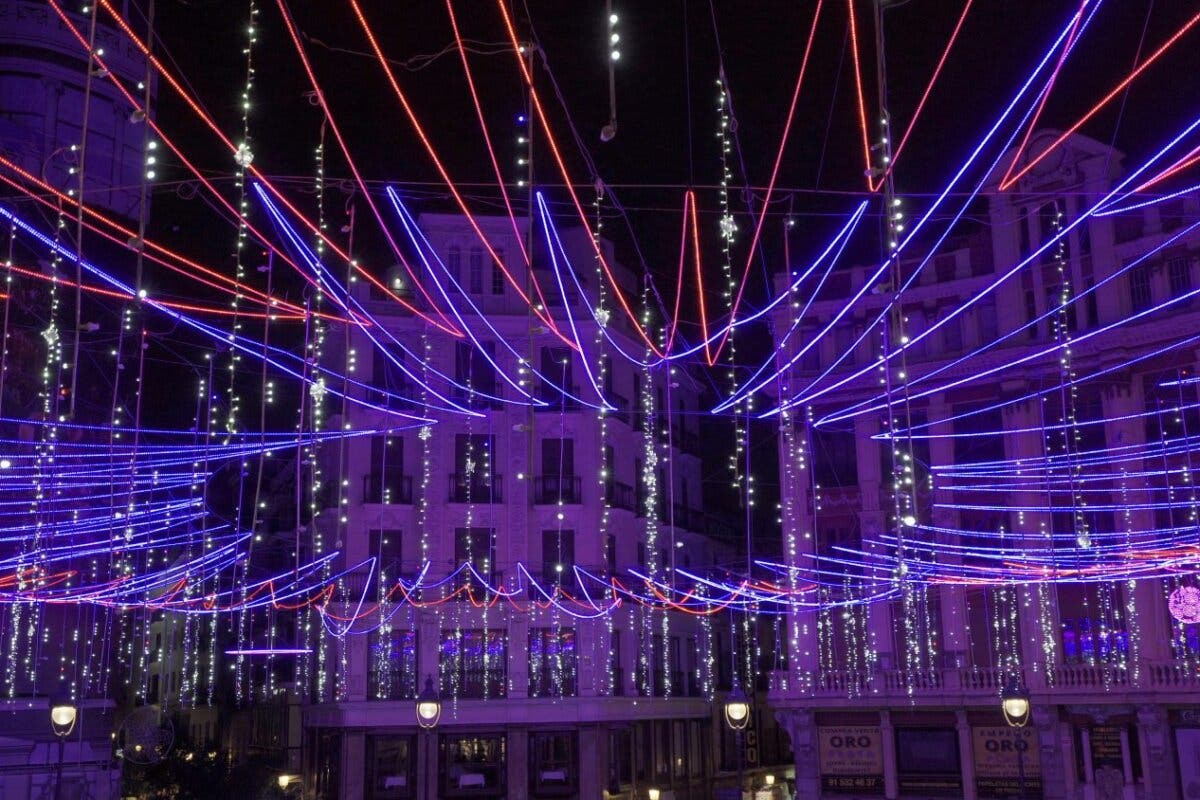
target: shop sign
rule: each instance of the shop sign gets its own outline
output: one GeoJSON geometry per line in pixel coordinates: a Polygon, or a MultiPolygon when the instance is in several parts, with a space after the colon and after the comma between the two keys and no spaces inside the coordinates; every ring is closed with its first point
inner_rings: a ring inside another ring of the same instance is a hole
{"type": "Polygon", "coordinates": [[[1019,795],[1022,789],[1022,772],[1024,776],[1024,797],[1034,800],[1042,797],[1040,758],[1035,731],[1028,727],[1018,728],[1006,726],[980,726],[972,728],[973,739],[972,746],[978,798],[1010,798],[1019,795]]]}
{"type": "Polygon", "coordinates": [[[884,794],[882,734],[879,726],[822,726],[818,728],[819,752],[819,764],[823,790],[827,793],[844,794],[884,794]]]}

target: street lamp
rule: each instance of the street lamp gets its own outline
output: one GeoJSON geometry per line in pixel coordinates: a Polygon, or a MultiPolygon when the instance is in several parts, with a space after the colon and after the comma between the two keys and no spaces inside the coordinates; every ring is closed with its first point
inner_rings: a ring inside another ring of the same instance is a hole
{"type": "Polygon", "coordinates": [[[416,713],[418,724],[423,728],[428,730],[434,728],[439,721],[441,710],[441,700],[433,685],[432,676],[427,675],[424,689],[417,698],[416,713]]]}
{"type": "Polygon", "coordinates": [[[738,795],[740,798],[744,783],[743,766],[743,751],[742,740],[743,732],[750,722],[750,704],[749,700],[739,685],[735,684],[732,690],[726,698],[724,705],[724,714],[727,724],[736,733],[736,745],[738,764],[738,795]]]}
{"type": "MultiPolygon", "coordinates": [[[[435,758],[433,748],[432,735],[433,729],[439,722],[441,711],[441,701],[439,693],[434,686],[432,676],[427,674],[424,688],[417,697],[416,714],[418,725],[426,732],[424,737],[426,754],[425,760],[427,764],[435,758]]],[[[435,792],[428,792],[429,781],[436,772],[436,766],[432,766],[425,777],[427,796],[436,796],[435,792]]]]}
{"type": "Polygon", "coordinates": [[[1001,707],[1006,721],[1009,726],[1022,731],[1015,741],[1018,763],[1019,799],[1024,800],[1025,794],[1024,756],[1025,741],[1023,731],[1029,720],[1031,711],[1030,694],[1014,675],[1001,693],[1001,707]]]}
{"type": "Polygon", "coordinates": [[[660,800],[661,790],[657,788],[649,788],[647,792],[648,800],[660,800]]]}
{"type": "Polygon", "coordinates": [[[56,770],[54,798],[58,800],[61,796],[61,782],[64,758],[65,739],[72,733],[77,718],[78,710],[73,701],[65,696],[50,699],[50,717],[52,730],[58,740],[58,760],[56,770]]]}

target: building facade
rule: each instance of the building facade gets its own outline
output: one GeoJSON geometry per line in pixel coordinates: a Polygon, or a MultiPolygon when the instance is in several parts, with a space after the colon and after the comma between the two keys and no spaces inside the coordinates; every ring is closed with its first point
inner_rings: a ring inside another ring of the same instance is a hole
{"type": "MultiPolygon", "coordinates": [[[[457,383],[444,396],[481,415],[438,413],[435,424],[402,426],[382,411],[351,407],[335,424],[379,432],[326,455],[326,474],[340,475],[344,497],[314,522],[326,538],[336,537],[367,598],[378,601],[337,653],[346,682],[330,688],[331,698],[305,708],[305,789],[317,798],[640,797],[653,785],[667,797],[711,797],[712,786],[732,782],[736,765],[713,702],[729,684],[730,625],[726,618],[649,611],[627,597],[614,612],[595,613],[619,596],[605,581],[639,584],[639,577],[728,561],[735,539],[717,515],[703,513],[697,383],[683,370],[642,370],[616,354],[613,347],[640,356],[644,348],[614,309],[606,328],[614,342],[584,340],[585,357],[575,352],[533,315],[461,216],[423,215],[418,223],[445,269],[440,278],[479,343],[454,339],[405,314],[376,288],[358,287],[358,297],[403,348],[383,336],[331,331],[328,342],[344,341],[343,356],[367,385],[405,396],[432,399],[414,378],[445,388],[435,370],[457,383]],[[428,679],[442,695],[442,714],[435,732],[418,731],[414,700],[428,679]],[[426,588],[397,603],[395,580],[412,581],[423,572],[426,588]],[[407,376],[384,352],[407,364],[427,362],[407,376]],[[522,389],[546,405],[517,404],[522,389]],[[599,392],[612,404],[609,411],[595,409],[599,392]],[[501,600],[483,584],[517,594],[501,600]]],[[[529,245],[548,311],[564,333],[571,319],[593,332],[592,311],[566,279],[560,294],[538,228],[529,245]]],[[[522,249],[508,217],[478,219],[484,235],[516,275],[524,275],[522,249]]],[[[563,248],[596,297],[595,256],[587,231],[564,231],[563,248]]],[[[388,285],[403,293],[406,281],[397,269],[388,285]]],[[[619,271],[627,288],[637,283],[619,271]]]]}
{"type": "MultiPolygon", "coordinates": [[[[828,425],[814,424],[826,414],[879,395],[875,372],[789,412],[781,423],[784,536],[795,566],[811,571],[814,558],[879,552],[901,525],[927,556],[977,579],[924,586],[901,598],[791,616],[789,669],[775,674],[771,701],[793,740],[799,795],[807,797],[912,797],[1177,798],[1190,796],[1196,775],[1197,707],[1196,628],[1172,619],[1167,600],[1186,580],[1158,578],[1112,582],[988,583],[1002,569],[974,547],[1009,548],[1005,567],[1051,548],[1066,570],[1075,554],[1116,537],[1128,540],[1195,524],[1188,492],[1174,488],[1162,475],[1191,473],[1177,444],[1196,423],[1194,386],[1177,383],[1194,370],[1198,351],[1185,343],[1200,323],[1200,311],[1188,300],[1153,309],[1200,286],[1200,236],[1190,230],[1200,210],[1194,193],[1120,214],[1093,217],[909,352],[903,368],[916,377],[941,369],[947,389],[828,425]],[[1032,718],[1017,734],[1001,716],[1000,692],[1014,677],[1031,692],[1032,718]],[[875,438],[889,418],[923,435],[895,447],[875,438]],[[1048,358],[1022,359],[1062,340],[1068,331],[1075,342],[1048,358]],[[899,510],[896,485],[910,486],[911,510],[899,510]],[[1143,312],[1147,315],[1104,334],[1103,327],[1143,312]],[[1033,469],[1034,481],[1000,469],[1033,469]],[[961,357],[992,341],[998,344],[967,360],[961,357]]],[[[994,282],[1117,184],[1122,154],[1076,135],[1044,166],[1007,192],[988,191],[973,232],[939,250],[899,301],[905,334],[914,338],[994,282]]],[[[892,294],[867,294],[780,382],[802,387],[829,368],[831,382],[873,363],[883,348],[878,332],[862,335],[892,294]]],[[[863,267],[834,271],[784,358],[832,320],[869,274],[863,267]]],[[[1035,153],[1056,134],[1038,133],[1029,147],[1035,153]]],[[[899,271],[909,276],[919,260],[905,259],[899,271]]],[[[785,332],[794,319],[780,316],[776,329],[785,332]]]]}

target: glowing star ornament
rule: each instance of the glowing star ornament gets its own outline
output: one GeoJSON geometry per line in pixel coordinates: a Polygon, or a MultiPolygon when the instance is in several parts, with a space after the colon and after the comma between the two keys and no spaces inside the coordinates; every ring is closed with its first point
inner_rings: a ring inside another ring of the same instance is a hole
{"type": "Polygon", "coordinates": [[[235,162],[244,169],[249,168],[253,161],[254,155],[248,144],[241,142],[234,156],[235,162]]]}
{"type": "Polygon", "coordinates": [[[1171,592],[1168,599],[1168,608],[1173,618],[1182,624],[1193,624],[1200,623],[1200,588],[1193,586],[1180,586],[1171,592]]]}

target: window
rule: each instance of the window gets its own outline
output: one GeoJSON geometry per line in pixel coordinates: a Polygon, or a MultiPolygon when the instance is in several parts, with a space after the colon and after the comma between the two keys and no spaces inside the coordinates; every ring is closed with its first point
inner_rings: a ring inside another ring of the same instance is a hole
{"type": "Polygon", "coordinates": [[[441,744],[442,753],[439,797],[504,797],[507,791],[505,736],[471,736],[451,735],[442,737],[441,744]]]}
{"type": "Polygon", "coordinates": [[[375,345],[372,349],[372,369],[371,384],[375,391],[370,393],[373,400],[386,407],[392,407],[398,403],[398,399],[393,395],[403,395],[410,390],[408,378],[399,365],[391,360],[395,358],[401,365],[405,363],[405,352],[399,349],[384,351],[381,345],[375,345]]]}
{"type": "Polygon", "coordinates": [[[469,261],[469,290],[471,294],[481,294],[483,290],[483,250],[479,247],[473,247],[470,252],[469,261]]]}
{"type": "Polygon", "coordinates": [[[608,534],[606,544],[606,564],[609,576],[616,576],[618,561],[617,554],[617,541],[616,536],[612,534],[608,534]]]}
{"type": "Polygon", "coordinates": [[[542,580],[547,583],[574,582],[573,569],[575,563],[574,530],[544,530],[542,538],[542,580]]]}
{"type": "Polygon", "coordinates": [[[395,628],[378,628],[368,636],[368,655],[369,689],[368,698],[380,700],[416,699],[417,694],[417,636],[415,630],[395,628]]]}
{"type": "Polygon", "coordinates": [[[382,434],[372,437],[370,470],[365,479],[363,502],[371,503],[400,504],[411,503],[411,477],[404,474],[403,439],[399,434],[382,434]]]}
{"type": "Polygon", "coordinates": [[[634,760],[631,731],[627,729],[609,729],[609,782],[618,786],[633,782],[632,767],[634,760]]]}
{"type": "Polygon", "coordinates": [[[439,666],[443,696],[455,695],[462,699],[479,699],[506,696],[507,682],[507,637],[505,631],[476,629],[442,630],[439,666]]]}
{"type": "Polygon", "coordinates": [[[483,395],[498,396],[498,384],[494,365],[495,357],[495,341],[481,341],[482,350],[470,342],[456,342],[455,360],[456,370],[455,376],[457,383],[473,391],[455,387],[455,398],[479,405],[489,405],[492,401],[483,395]]]}
{"type": "Polygon", "coordinates": [[[495,460],[495,437],[487,434],[455,434],[455,470],[451,477],[450,496],[451,502],[474,502],[483,503],[500,502],[500,479],[493,471],[495,460]]]}
{"type": "Polygon", "coordinates": [[[505,290],[505,278],[504,271],[502,267],[504,263],[504,250],[500,248],[495,248],[496,258],[492,263],[491,276],[491,293],[494,295],[503,295],[505,290]]]}
{"type": "Polygon", "coordinates": [[[571,628],[531,628],[529,634],[529,696],[537,698],[575,696],[577,692],[577,650],[575,629],[571,628]]]}
{"type": "Polygon", "coordinates": [[[370,772],[368,797],[372,800],[401,800],[416,796],[415,767],[415,741],[410,735],[368,736],[368,752],[367,761],[370,772]]]}
{"type": "Polygon", "coordinates": [[[446,265],[452,279],[452,284],[447,288],[451,292],[455,292],[460,290],[462,278],[462,254],[460,246],[454,245],[449,248],[448,252],[446,265]]]}
{"type": "Polygon", "coordinates": [[[820,487],[840,487],[857,485],[858,479],[856,441],[853,432],[814,430],[812,434],[812,448],[816,482],[820,487]]]}
{"type": "Polygon", "coordinates": [[[574,464],[574,440],[567,438],[548,438],[541,441],[542,468],[535,484],[535,502],[544,504],[563,503],[576,503],[580,502],[581,479],[575,475],[574,464]]]}
{"type": "Polygon", "coordinates": [[[976,318],[980,345],[989,344],[997,338],[998,332],[995,298],[985,298],[976,305],[976,318]]]}
{"type": "Polygon", "coordinates": [[[394,578],[400,573],[402,564],[402,538],[400,529],[384,528],[377,528],[369,530],[369,556],[376,558],[376,570],[382,575],[386,575],[390,578],[394,578]]]}
{"type": "Polygon", "coordinates": [[[963,348],[963,341],[961,321],[962,321],[962,314],[952,318],[946,319],[942,325],[943,351],[948,354],[960,352],[963,348]]]}
{"type": "Polygon", "coordinates": [[[1027,290],[1024,296],[1026,319],[1027,326],[1025,330],[1026,337],[1029,339],[1037,339],[1039,326],[1036,321],[1038,317],[1036,303],[1036,297],[1033,290],[1027,290]]]}
{"type": "Polygon", "coordinates": [[[543,379],[539,392],[539,398],[556,408],[560,408],[565,404],[570,404],[576,402],[564,396],[563,392],[578,396],[578,389],[573,386],[572,362],[570,350],[564,347],[541,347],[540,369],[543,379]]]}
{"type": "Polygon", "coordinates": [[[612,676],[614,696],[623,696],[625,691],[624,675],[621,654],[622,631],[618,628],[614,628],[611,633],[611,643],[609,657],[609,665],[612,676]]]}
{"type": "Polygon", "coordinates": [[[1151,276],[1149,265],[1144,264],[1133,268],[1129,274],[1129,287],[1132,311],[1136,313],[1148,309],[1152,305],[1151,276]]]}
{"type": "Polygon", "coordinates": [[[530,756],[530,788],[533,796],[543,796],[574,795],[574,790],[577,786],[578,760],[578,747],[575,733],[570,732],[531,733],[529,744],[530,756]]]}
{"type": "Polygon", "coordinates": [[[1173,257],[1168,262],[1168,271],[1171,296],[1174,298],[1192,291],[1193,287],[1190,264],[1188,257],[1173,257]]]}
{"type": "Polygon", "coordinates": [[[492,582],[495,562],[495,529],[487,527],[457,527],[455,531],[455,569],[465,563],[471,565],[479,576],[485,581],[492,582]]]}

